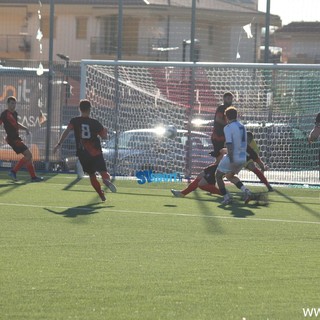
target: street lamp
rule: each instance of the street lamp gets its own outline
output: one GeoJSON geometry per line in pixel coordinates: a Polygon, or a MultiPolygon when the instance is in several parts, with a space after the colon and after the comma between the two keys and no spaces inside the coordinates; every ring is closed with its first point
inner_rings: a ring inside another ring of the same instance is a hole
{"type": "Polygon", "coordinates": [[[58,57],[66,62],[69,62],[70,60],[69,56],[67,56],[63,54],[58,53],[57,55],[58,57]]]}

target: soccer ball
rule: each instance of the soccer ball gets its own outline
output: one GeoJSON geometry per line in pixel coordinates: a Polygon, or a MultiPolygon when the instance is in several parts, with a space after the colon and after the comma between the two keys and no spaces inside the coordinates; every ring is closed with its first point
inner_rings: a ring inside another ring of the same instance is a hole
{"type": "Polygon", "coordinates": [[[170,125],[166,127],[165,135],[167,138],[174,139],[177,135],[177,128],[175,126],[171,125],[170,125]]]}

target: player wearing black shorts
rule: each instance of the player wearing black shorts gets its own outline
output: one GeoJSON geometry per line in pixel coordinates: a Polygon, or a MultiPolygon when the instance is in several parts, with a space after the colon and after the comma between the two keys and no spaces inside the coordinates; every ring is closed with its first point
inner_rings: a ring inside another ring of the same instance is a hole
{"type": "Polygon", "coordinates": [[[32,154],[28,147],[24,144],[19,134],[19,129],[25,130],[28,135],[29,133],[29,129],[18,122],[18,113],[15,111],[17,102],[16,98],[13,96],[7,97],[7,109],[1,113],[0,118],[0,124],[3,124],[7,135],[6,140],[7,142],[15,152],[17,154],[22,154],[23,156],[11,170],[8,175],[15,181],[18,181],[17,177],[17,173],[23,165],[26,167],[31,177],[31,182],[39,182],[43,181],[43,177],[37,177],[36,175],[32,158],[32,154]]]}
{"type": "MultiPolygon", "coordinates": [[[[180,191],[180,190],[171,189],[172,194],[176,197],[183,197],[195,190],[199,187],[199,188],[212,194],[222,195],[221,194],[220,190],[214,185],[216,184],[215,173],[218,166],[217,162],[205,168],[186,188],[180,191]]],[[[222,155],[226,153],[226,149],[224,148],[220,151],[222,155]]]]}
{"type": "Polygon", "coordinates": [[[90,101],[84,99],[80,101],[79,108],[82,115],[71,119],[66,129],[62,134],[57,144],[54,148],[54,152],[56,152],[60,145],[64,142],[70,131],[74,131],[76,146],[76,154],[82,166],[84,172],[85,172],[89,175],[91,184],[100,197],[102,201],[106,200],[104,193],[96,176],[96,172],[99,172],[102,178],[103,182],[112,192],[116,192],[116,188],[110,180],[110,175],[107,171],[106,165],[102,153],[101,145],[99,137],[103,138],[107,138],[107,129],[98,121],[96,119],[90,118],[91,105],[90,101]]]}

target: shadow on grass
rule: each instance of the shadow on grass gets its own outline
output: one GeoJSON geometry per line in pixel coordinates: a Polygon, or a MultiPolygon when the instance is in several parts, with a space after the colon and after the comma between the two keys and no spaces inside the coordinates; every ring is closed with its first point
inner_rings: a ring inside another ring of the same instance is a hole
{"type": "Polygon", "coordinates": [[[295,200],[294,197],[291,197],[286,194],[285,194],[278,190],[274,190],[273,194],[274,193],[276,193],[280,195],[291,202],[292,203],[296,205],[302,209],[300,210],[303,210],[311,214],[315,217],[319,219],[320,219],[320,215],[319,211],[313,210],[309,208],[304,204],[299,201],[295,200]]]}
{"type": "Polygon", "coordinates": [[[203,217],[205,222],[206,227],[209,233],[219,234],[223,234],[224,232],[223,228],[221,227],[219,219],[213,219],[214,217],[214,208],[213,203],[219,201],[219,197],[213,196],[209,196],[212,198],[206,199],[201,199],[199,194],[204,192],[204,191],[196,189],[193,193],[197,201],[198,206],[199,210],[203,217]]]}
{"type": "Polygon", "coordinates": [[[91,215],[99,212],[99,209],[105,209],[103,208],[113,207],[111,206],[105,206],[101,204],[101,202],[97,203],[90,204],[74,207],[67,208],[66,210],[62,211],[56,211],[48,208],[44,208],[44,210],[48,211],[48,212],[63,216],[63,217],[70,218],[75,218],[81,216],[91,215]]]}
{"type": "MultiPolygon", "coordinates": [[[[221,202],[218,206],[219,208],[224,210],[231,211],[231,215],[232,215],[236,218],[245,218],[250,216],[254,216],[254,213],[249,209],[253,208],[257,208],[258,206],[257,205],[252,203],[248,204],[244,204],[243,200],[238,200],[241,199],[242,194],[238,194],[236,193],[232,195],[232,203],[227,205],[222,205],[221,202]]],[[[224,199],[222,197],[220,198],[216,198],[219,200],[216,200],[220,202],[224,199]]]]}
{"type": "Polygon", "coordinates": [[[231,206],[231,214],[236,218],[245,218],[251,216],[255,215],[254,214],[248,207],[248,205],[245,205],[233,202],[231,206]]]}
{"type": "Polygon", "coordinates": [[[18,188],[24,186],[29,183],[26,181],[22,181],[14,182],[16,181],[13,181],[3,184],[0,185],[0,195],[4,195],[16,190],[18,188]]]}
{"type": "Polygon", "coordinates": [[[79,177],[76,178],[63,188],[63,190],[69,190],[81,180],[81,178],[77,178],[79,177]]]}
{"type": "MultiPolygon", "coordinates": [[[[5,177],[1,177],[3,179],[8,180],[8,182],[0,185],[0,195],[4,195],[9,193],[14,190],[15,190],[20,187],[24,186],[28,184],[35,184],[34,182],[31,181],[31,178],[28,172],[24,168],[19,171],[17,175],[18,177],[18,181],[15,181],[11,179],[12,178],[8,176],[8,171],[6,170],[0,170],[1,176],[3,172],[5,175],[5,177]]],[[[49,174],[51,175],[45,177],[43,182],[37,182],[36,184],[41,184],[42,184],[49,180],[57,174],[49,174]]],[[[39,174],[40,177],[43,174],[39,174]]]]}

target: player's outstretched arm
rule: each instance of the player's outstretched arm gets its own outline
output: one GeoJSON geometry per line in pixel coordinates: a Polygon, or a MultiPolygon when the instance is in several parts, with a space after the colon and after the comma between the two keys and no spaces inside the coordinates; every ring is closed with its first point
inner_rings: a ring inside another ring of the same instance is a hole
{"type": "Polygon", "coordinates": [[[53,151],[55,154],[57,150],[61,145],[67,137],[72,129],[72,128],[68,126],[64,131],[61,136],[58,142],[55,146],[53,150],[53,151]]]}

